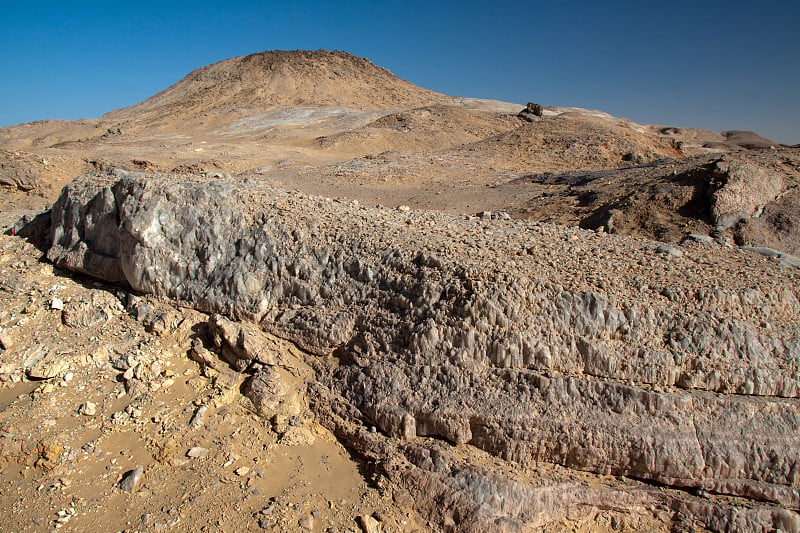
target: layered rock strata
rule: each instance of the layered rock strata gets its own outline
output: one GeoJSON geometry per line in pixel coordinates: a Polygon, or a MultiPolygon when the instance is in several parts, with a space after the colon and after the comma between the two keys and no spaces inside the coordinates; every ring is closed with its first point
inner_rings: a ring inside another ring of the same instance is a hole
{"type": "Polygon", "coordinates": [[[385,475],[406,487],[446,525],[450,521],[479,529],[536,525],[541,509],[577,504],[599,507],[606,497],[583,487],[565,485],[556,499],[533,487],[499,482],[497,473],[463,465],[454,470],[445,451],[432,457],[432,442],[474,446],[518,465],[541,461],[599,474],[611,474],[748,499],[744,504],[725,505],[687,495],[680,506],[656,490],[620,491],[610,501],[623,508],[647,505],[688,512],[710,529],[800,530],[800,272],[738,250],[712,249],[689,242],[676,254],[666,254],[655,242],[554,226],[372,208],[270,188],[254,180],[216,180],[194,176],[135,175],[114,171],[81,177],[65,188],[52,210],[50,260],[63,267],[258,325],[321,357],[312,362],[319,381],[312,392],[316,413],[362,453],[378,462],[392,449],[404,458],[397,469],[383,465],[385,475]],[[439,513],[429,498],[450,502],[439,513]],[[375,426],[381,433],[369,436],[368,426],[375,426]]]}

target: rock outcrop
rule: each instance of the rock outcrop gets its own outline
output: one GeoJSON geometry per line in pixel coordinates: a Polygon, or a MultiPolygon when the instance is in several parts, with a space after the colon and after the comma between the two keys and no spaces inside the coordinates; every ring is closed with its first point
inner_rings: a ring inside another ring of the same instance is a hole
{"type": "Polygon", "coordinates": [[[543,113],[543,109],[541,105],[532,102],[528,102],[525,109],[524,109],[518,113],[518,117],[528,122],[537,122],[542,119],[543,113]]]}
{"type": "Polygon", "coordinates": [[[505,207],[514,218],[534,217],[564,224],[577,224],[586,229],[602,228],[608,232],[647,237],[668,242],[680,242],[688,233],[712,235],[721,244],[772,248],[790,255],[800,255],[800,233],[797,222],[800,211],[800,155],[797,150],[780,148],[773,150],[758,150],[675,159],[666,159],[645,163],[633,152],[622,159],[638,160],[636,165],[620,169],[547,172],[526,175],[497,186],[507,194],[524,198],[538,195],[548,201],[535,204],[530,201],[505,207]]]}
{"type": "Polygon", "coordinates": [[[24,191],[31,191],[37,188],[41,177],[38,167],[44,167],[43,163],[37,160],[29,154],[15,151],[3,150],[0,153],[0,185],[12,187],[24,191]]]}
{"type": "Polygon", "coordinates": [[[763,211],[765,205],[776,200],[785,188],[783,180],[780,174],[772,173],[750,162],[723,157],[715,165],[714,172],[715,178],[712,184],[715,190],[711,196],[712,216],[717,226],[726,229],[763,211]]]}
{"type": "MultiPolygon", "coordinates": [[[[309,392],[315,412],[340,438],[380,465],[383,474],[409,492],[437,523],[475,530],[516,530],[565,516],[568,508],[651,508],[686,514],[712,530],[800,530],[800,272],[783,268],[760,256],[687,242],[679,254],[659,254],[656,242],[555,226],[366,207],[270,188],[254,180],[220,180],[193,176],[143,175],[114,171],[81,177],[65,188],[52,210],[51,246],[46,256],[57,265],[257,325],[306,349],[318,379],[309,392]],[[472,445],[500,459],[523,465],[538,461],[602,475],[611,474],[712,494],[700,496],[653,487],[634,490],[595,489],[581,483],[526,484],[456,458],[463,445],[472,445]],[[732,504],[712,495],[744,497],[732,504]]],[[[226,331],[226,323],[219,321],[217,337],[227,339],[230,361],[240,370],[259,358],[246,350],[247,333],[226,331]]],[[[279,388],[266,373],[262,384],[268,399],[279,388]]]]}

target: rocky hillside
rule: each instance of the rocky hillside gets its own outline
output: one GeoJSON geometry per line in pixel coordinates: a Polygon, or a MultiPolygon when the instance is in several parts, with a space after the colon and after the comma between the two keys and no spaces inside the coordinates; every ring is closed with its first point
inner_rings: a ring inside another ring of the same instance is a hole
{"type": "MultiPolygon", "coordinates": [[[[350,446],[377,464],[380,474],[412,496],[417,509],[443,528],[452,523],[468,531],[517,530],[558,522],[572,505],[590,513],[610,507],[632,513],[672,510],[667,522],[689,521],[714,531],[800,529],[800,465],[797,461],[800,378],[800,270],[774,263],[754,253],[690,243],[678,248],[578,229],[362,207],[263,187],[252,181],[211,181],[190,176],[131,176],[119,171],[107,176],[89,175],[68,186],[53,209],[49,258],[58,265],[237,320],[294,342],[316,375],[304,391],[318,420],[350,446]],[[603,475],[627,476],[639,482],[630,490],[539,477],[532,486],[512,474],[472,464],[473,448],[515,468],[540,463],[603,475]]],[[[251,374],[242,389],[260,414],[271,418],[284,400],[278,363],[248,346],[247,334],[225,334],[222,317],[211,317],[210,327],[230,346],[220,353],[235,369],[251,374]]]]}
{"type": "Polygon", "coordinates": [[[793,255],[800,255],[800,234],[797,227],[800,186],[800,151],[781,148],[756,151],[740,151],[723,154],[664,160],[619,169],[532,173],[495,184],[501,195],[516,198],[505,206],[515,218],[535,218],[563,224],[577,224],[584,228],[646,237],[658,240],[677,243],[691,234],[701,234],[724,245],[766,246],[793,255]]]}
{"type": "Polygon", "coordinates": [[[109,113],[103,117],[110,120],[134,119],[140,122],[154,122],[164,118],[188,120],[210,112],[258,112],[277,107],[294,106],[332,106],[366,110],[414,108],[437,103],[452,103],[453,98],[421,88],[397,77],[367,60],[339,51],[321,51],[270,51],[226,60],[195,70],[177,83],[139,104],[109,113]]]}

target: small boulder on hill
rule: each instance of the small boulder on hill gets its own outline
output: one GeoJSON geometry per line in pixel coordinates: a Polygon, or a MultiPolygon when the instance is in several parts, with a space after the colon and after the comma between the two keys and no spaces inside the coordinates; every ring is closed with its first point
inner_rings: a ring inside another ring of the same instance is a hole
{"type": "Polygon", "coordinates": [[[786,187],[781,175],[770,171],[754,162],[731,156],[723,156],[715,165],[713,170],[712,191],[710,201],[712,218],[716,226],[723,229],[727,229],[740,222],[761,214],[765,205],[776,200],[786,187]]]}
{"type": "Polygon", "coordinates": [[[542,105],[531,102],[529,102],[526,107],[517,115],[528,122],[537,122],[542,119],[543,115],[543,110],[542,105]]]}

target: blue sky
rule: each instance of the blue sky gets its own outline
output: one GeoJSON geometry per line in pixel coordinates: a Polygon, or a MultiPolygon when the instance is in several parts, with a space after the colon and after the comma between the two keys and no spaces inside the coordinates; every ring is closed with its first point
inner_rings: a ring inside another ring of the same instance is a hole
{"type": "Polygon", "coordinates": [[[182,2],[0,1],[0,126],[41,119],[97,117],[108,111],[136,103],[169,86],[194,69],[223,59],[270,49],[341,49],[366,58],[423,87],[454,95],[599,109],[640,122],[723,129],[750,129],[779,142],[800,144],[800,1],[660,1],[612,2],[572,1],[350,2],[244,2],[235,0],[182,2]]]}

